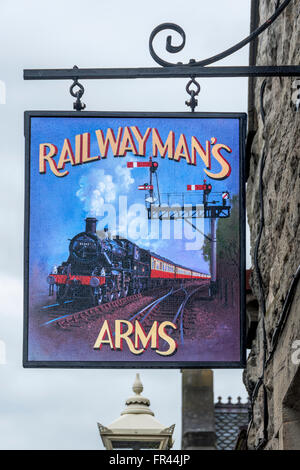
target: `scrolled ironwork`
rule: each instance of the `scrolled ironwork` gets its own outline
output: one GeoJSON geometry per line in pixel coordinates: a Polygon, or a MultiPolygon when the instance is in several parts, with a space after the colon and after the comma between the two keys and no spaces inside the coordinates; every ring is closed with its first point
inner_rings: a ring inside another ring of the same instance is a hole
{"type": "Polygon", "coordinates": [[[186,36],[184,30],[179,26],[173,23],[163,23],[156,27],[152,32],[149,39],[149,47],[150,53],[153,59],[160,65],[164,66],[179,65],[177,64],[173,64],[166,61],[159,57],[154,50],[153,43],[154,39],[158,33],[164,30],[171,30],[175,31],[180,35],[182,39],[182,43],[177,46],[172,46],[172,36],[167,36],[166,43],[166,50],[171,53],[177,53],[181,51],[185,46],[186,36]]]}
{"type": "Polygon", "coordinates": [[[281,5],[277,2],[274,13],[260,26],[256,29],[248,36],[233,46],[220,53],[203,60],[197,61],[192,59],[186,64],[168,62],[160,57],[158,55],[154,50],[153,43],[154,39],[159,32],[168,30],[172,30],[180,34],[183,42],[178,46],[172,46],[172,36],[168,35],[166,42],[166,50],[171,53],[176,53],[181,51],[185,45],[186,36],[184,30],[178,25],[174,23],[164,23],[156,27],[152,32],[149,39],[149,50],[152,57],[158,64],[164,67],[170,67],[178,65],[193,66],[205,66],[217,62],[234,53],[242,48],[255,39],[272,24],[288,5],[293,0],[284,0],[281,5]]]}

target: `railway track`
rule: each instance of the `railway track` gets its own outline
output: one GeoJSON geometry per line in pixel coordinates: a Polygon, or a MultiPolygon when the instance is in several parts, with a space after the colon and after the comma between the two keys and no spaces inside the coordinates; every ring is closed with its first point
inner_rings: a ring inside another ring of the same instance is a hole
{"type": "MultiPolygon", "coordinates": [[[[156,320],[160,322],[168,320],[177,326],[177,334],[180,338],[181,344],[184,344],[184,336],[190,328],[190,326],[194,318],[189,318],[188,324],[183,323],[186,317],[186,308],[193,295],[202,291],[207,287],[207,283],[203,282],[194,289],[190,287],[181,287],[176,289],[172,288],[169,292],[154,301],[129,318],[129,321],[137,320],[141,323],[144,323],[144,327],[151,326],[152,321],[156,320]],[[174,311],[176,312],[174,316],[174,311]]],[[[175,331],[170,328],[169,334],[175,331]]]]}
{"type": "Polygon", "coordinates": [[[82,327],[98,319],[102,316],[108,315],[112,320],[116,313],[118,316],[122,308],[123,318],[128,318],[129,322],[137,320],[144,325],[144,329],[150,326],[154,319],[160,322],[168,320],[179,326],[180,330],[180,337],[183,342],[184,330],[183,320],[186,305],[194,293],[208,286],[206,281],[205,281],[193,289],[194,286],[184,286],[172,288],[167,291],[164,289],[157,289],[151,292],[136,294],[94,307],[91,307],[80,311],[64,314],[58,317],[52,318],[43,323],[43,326],[54,325],[64,329],[68,329],[74,327],[82,327]],[[137,312],[133,314],[126,315],[127,312],[137,312]]]}
{"type": "Polygon", "coordinates": [[[184,326],[184,316],[186,307],[191,298],[195,293],[201,291],[199,290],[203,290],[204,286],[202,285],[191,291],[190,293],[186,292],[186,296],[184,300],[181,304],[176,313],[176,314],[173,319],[172,323],[180,325],[179,326],[179,330],[181,343],[183,346],[184,342],[184,334],[188,328],[184,326]]]}
{"type": "Polygon", "coordinates": [[[181,288],[176,290],[173,289],[175,288],[171,288],[169,292],[163,296],[157,299],[145,307],[135,314],[130,318],[129,317],[129,321],[138,320],[142,323],[147,319],[149,315],[156,312],[157,308],[163,301],[167,299],[173,294],[176,292],[181,290],[181,288]]]}
{"type": "MultiPolygon", "coordinates": [[[[154,299],[161,293],[162,289],[156,290],[149,293],[143,293],[135,294],[96,306],[83,309],[78,311],[67,313],[63,313],[65,309],[66,305],[53,304],[53,305],[43,307],[43,309],[47,308],[51,309],[48,312],[50,316],[56,315],[55,318],[51,318],[42,324],[43,327],[51,324],[57,325],[63,328],[67,328],[69,326],[82,326],[82,324],[92,321],[102,315],[107,313],[111,313],[132,304],[134,306],[140,307],[142,303],[145,304],[144,299],[152,298],[154,299]]],[[[73,304],[70,308],[69,304],[67,307],[72,309],[77,307],[73,304]]]]}

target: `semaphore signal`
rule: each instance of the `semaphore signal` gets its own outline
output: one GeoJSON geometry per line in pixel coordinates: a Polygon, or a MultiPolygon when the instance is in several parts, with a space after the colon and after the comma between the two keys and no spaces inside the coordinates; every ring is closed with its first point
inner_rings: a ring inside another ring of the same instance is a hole
{"type": "Polygon", "coordinates": [[[203,191],[202,198],[203,210],[199,209],[199,205],[197,206],[192,205],[188,210],[183,203],[174,210],[174,207],[161,205],[159,196],[159,206],[155,204],[156,200],[153,196],[153,188],[152,180],[154,172],[157,180],[157,190],[159,194],[158,180],[156,171],[158,167],[158,163],[153,161],[151,156],[148,162],[127,162],[127,168],[149,168],[149,182],[138,186],[139,190],[149,190],[149,197],[145,198],[148,214],[148,219],[156,218],[163,221],[167,216],[170,220],[183,219],[190,224],[193,228],[197,230],[192,221],[193,218],[202,217],[210,219],[210,237],[203,235],[210,240],[211,254],[211,264],[210,269],[211,273],[210,290],[210,295],[213,296],[217,293],[217,284],[216,259],[217,249],[216,251],[217,241],[216,234],[217,218],[223,218],[230,217],[231,206],[227,202],[230,196],[228,191],[222,191],[222,204],[215,201],[208,202],[208,198],[212,190],[212,185],[204,179],[202,184],[191,184],[187,185],[187,191],[203,191]]]}
{"type": "Polygon", "coordinates": [[[147,167],[151,167],[152,165],[152,163],[150,162],[127,162],[127,168],[136,168],[147,167]]]}
{"type": "Polygon", "coordinates": [[[138,189],[141,190],[153,190],[153,185],[148,185],[150,184],[146,183],[143,185],[138,186],[138,189]]]}
{"type": "MultiPolygon", "coordinates": [[[[156,200],[153,195],[154,186],[153,185],[153,175],[155,172],[157,186],[157,190],[159,202],[159,206],[160,204],[160,195],[159,190],[158,179],[156,171],[158,168],[158,163],[152,161],[152,157],[149,157],[149,161],[143,162],[127,162],[127,168],[149,168],[149,185],[148,183],[144,183],[144,185],[140,185],[138,186],[138,190],[144,190],[149,191],[149,196],[147,199],[145,196],[145,201],[151,206],[156,200]]],[[[146,206],[148,210],[149,208],[146,203],[146,206]]]]}

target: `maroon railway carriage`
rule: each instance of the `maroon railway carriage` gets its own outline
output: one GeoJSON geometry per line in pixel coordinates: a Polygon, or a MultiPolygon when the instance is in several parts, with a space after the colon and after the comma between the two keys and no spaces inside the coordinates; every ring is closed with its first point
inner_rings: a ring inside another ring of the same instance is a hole
{"type": "Polygon", "coordinates": [[[169,260],[154,253],[150,253],[151,259],[151,278],[153,281],[158,280],[177,280],[183,282],[189,280],[210,279],[210,275],[196,271],[190,269],[177,264],[169,260]]]}

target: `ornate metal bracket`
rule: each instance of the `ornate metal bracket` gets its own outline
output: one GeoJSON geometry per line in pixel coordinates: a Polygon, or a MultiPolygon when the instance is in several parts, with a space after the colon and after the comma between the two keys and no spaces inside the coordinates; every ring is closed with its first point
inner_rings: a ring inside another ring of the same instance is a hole
{"type": "MultiPolygon", "coordinates": [[[[184,30],[178,25],[171,23],[164,23],[156,27],[152,32],[149,39],[149,48],[152,58],[162,67],[148,68],[103,68],[81,69],[77,68],[69,69],[28,69],[24,70],[24,80],[54,80],[69,79],[77,81],[72,86],[78,85],[78,79],[125,79],[148,78],[190,78],[201,77],[205,78],[214,77],[280,77],[289,76],[300,77],[300,66],[296,65],[268,66],[217,67],[206,67],[234,53],[255,39],[273,23],[289,4],[293,0],[284,0],[281,5],[277,1],[275,11],[272,16],[256,29],[248,36],[230,48],[218,54],[206,59],[198,61],[191,59],[187,64],[168,62],[161,58],[154,50],[153,43],[154,39],[159,32],[171,29],[180,35],[182,40],[181,44],[177,46],[172,45],[172,36],[169,35],[166,40],[166,50],[170,53],[178,53],[185,47],[186,36],[184,30]]],[[[193,111],[198,103],[195,97],[198,93],[197,90],[193,92],[187,90],[191,97],[188,105],[193,111]]],[[[83,109],[80,99],[83,93],[79,90],[75,96],[77,99],[73,107],[78,111],[83,109]]]]}
{"type": "MultiPolygon", "coordinates": [[[[188,64],[187,62],[184,66],[203,67],[223,59],[228,56],[234,53],[255,39],[274,22],[277,18],[288,5],[291,0],[285,0],[280,6],[280,0],[278,0],[276,5],[274,14],[258,28],[253,31],[250,35],[239,42],[235,45],[218,54],[206,59],[198,61],[194,59],[190,59],[188,64]]],[[[155,38],[160,32],[168,30],[173,30],[181,36],[182,42],[179,46],[172,46],[172,37],[170,34],[166,39],[166,50],[170,53],[178,53],[185,47],[186,37],[184,30],[180,26],[173,23],[163,23],[155,28],[150,35],[149,46],[150,53],[155,62],[164,67],[174,67],[184,64],[180,63],[175,64],[167,61],[158,56],[154,49],[153,44],[155,38]]],[[[199,102],[194,97],[200,92],[200,85],[192,78],[193,83],[197,85],[197,91],[189,90],[191,84],[191,80],[186,87],[187,92],[191,95],[191,100],[185,102],[186,105],[191,107],[192,113],[199,102]]]]}
{"type": "MultiPolygon", "coordinates": [[[[293,0],[285,0],[280,6],[278,1],[277,3],[274,14],[269,18],[262,25],[256,29],[248,36],[230,48],[218,54],[206,59],[198,61],[192,59],[185,65],[188,66],[192,65],[194,67],[199,66],[203,67],[219,61],[239,50],[255,39],[273,23],[288,5],[293,0]]],[[[169,67],[179,65],[184,65],[181,63],[177,63],[177,64],[165,61],[156,54],[153,47],[153,42],[155,37],[159,32],[171,29],[178,33],[182,39],[182,43],[178,46],[172,46],[172,37],[168,36],[166,40],[166,50],[171,53],[176,53],[181,51],[184,47],[186,38],[184,30],[178,25],[171,23],[163,23],[155,28],[150,35],[149,46],[150,53],[153,59],[160,65],[164,67],[169,67]]]]}

